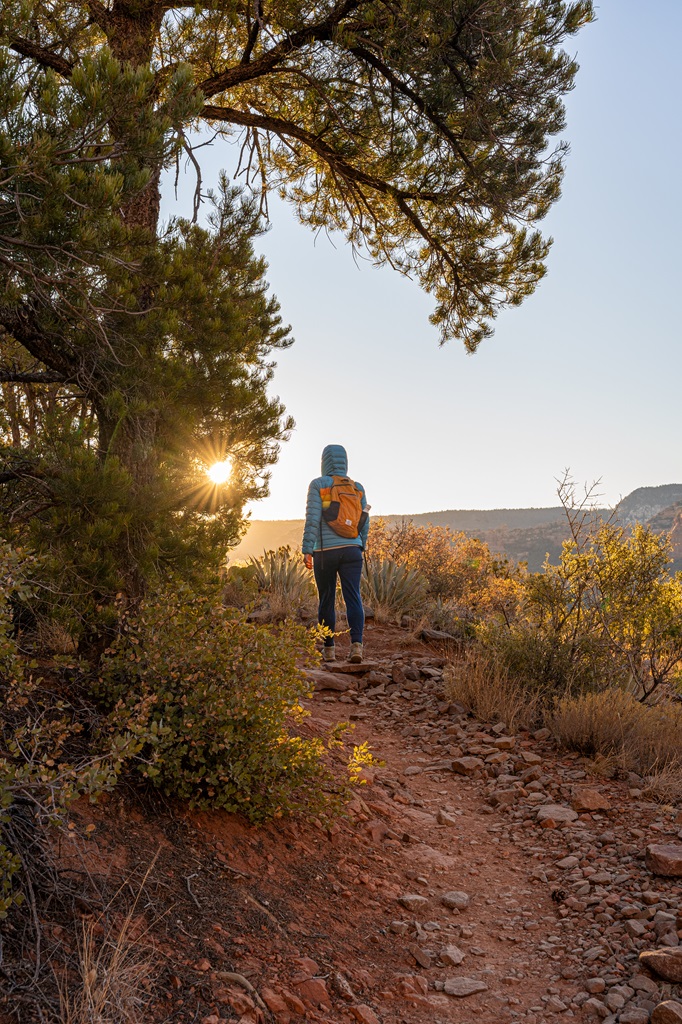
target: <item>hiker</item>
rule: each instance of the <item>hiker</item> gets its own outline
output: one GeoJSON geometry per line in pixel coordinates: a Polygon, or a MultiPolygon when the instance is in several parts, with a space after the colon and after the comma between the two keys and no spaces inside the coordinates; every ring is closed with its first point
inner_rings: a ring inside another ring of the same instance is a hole
{"type": "MultiPolygon", "coordinates": [[[[346,450],[340,445],[327,445],[322,452],[321,469],[323,475],[311,481],[308,489],[302,551],[306,567],[314,572],[319,597],[318,622],[334,632],[336,620],[335,611],[336,582],[339,577],[346,609],[351,643],[349,660],[354,663],[362,662],[364,614],[360,592],[360,584],[364,552],[369,528],[369,508],[363,486],[347,477],[348,462],[346,450]]],[[[330,662],[336,659],[334,635],[324,640],[323,661],[330,662]]]]}

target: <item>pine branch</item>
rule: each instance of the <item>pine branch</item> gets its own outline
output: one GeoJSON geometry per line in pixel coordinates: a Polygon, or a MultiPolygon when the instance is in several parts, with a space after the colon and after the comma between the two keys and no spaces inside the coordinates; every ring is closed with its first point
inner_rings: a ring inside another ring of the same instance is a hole
{"type": "Polygon", "coordinates": [[[316,136],[294,123],[284,119],[228,107],[205,105],[200,114],[209,120],[222,120],[248,127],[257,127],[282,137],[294,138],[303,143],[324,160],[335,174],[347,182],[357,183],[385,195],[391,196],[411,225],[433,250],[451,269],[459,286],[457,266],[451,255],[430,231],[419,216],[408,204],[409,200],[441,202],[443,197],[432,194],[424,194],[402,190],[384,180],[368,174],[350,163],[333,148],[316,136]]]}
{"type": "Polygon", "coordinates": [[[74,63],[28,40],[14,36],[8,47],[21,56],[35,60],[41,66],[55,70],[64,77],[70,77],[73,71],[74,63]]]}
{"type": "Polygon", "coordinates": [[[44,384],[65,383],[65,378],[63,374],[52,371],[42,371],[26,372],[10,367],[4,367],[0,366],[0,382],[13,383],[40,383],[44,384]]]}
{"type": "Polygon", "coordinates": [[[207,98],[217,95],[236,85],[267,75],[293,52],[300,49],[310,42],[330,41],[334,29],[348,16],[364,4],[372,2],[372,0],[343,0],[321,21],[307,26],[297,32],[293,32],[255,60],[232,67],[200,83],[199,87],[207,98]]]}

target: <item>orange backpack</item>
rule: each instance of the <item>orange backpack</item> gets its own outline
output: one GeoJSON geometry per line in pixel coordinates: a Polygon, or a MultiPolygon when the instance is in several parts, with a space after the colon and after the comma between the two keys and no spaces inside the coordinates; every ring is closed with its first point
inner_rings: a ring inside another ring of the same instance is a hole
{"type": "Polygon", "coordinates": [[[322,488],[320,492],[323,506],[322,515],[328,526],[341,537],[348,538],[357,538],[367,518],[367,512],[362,509],[362,492],[349,477],[333,476],[333,485],[329,488],[322,488]]]}

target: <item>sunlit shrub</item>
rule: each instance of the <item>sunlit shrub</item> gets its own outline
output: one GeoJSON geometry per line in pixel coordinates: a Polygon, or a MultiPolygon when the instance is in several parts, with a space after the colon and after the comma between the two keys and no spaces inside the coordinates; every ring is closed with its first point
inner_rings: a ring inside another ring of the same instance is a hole
{"type": "Polygon", "coordinates": [[[519,580],[523,572],[504,559],[495,557],[485,543],[460,532],[437,526],[416,526],[408,519],[390,526],[381,520],[372,523],[369,539],[369,549],[373,561],[389,560],[418,572],[425,580],[427,598],[447,604],[454,603],[462,609],[461,618],[473,617],[477,618],[497,614],[512,617],[520,593],[519,580]]]}
{"type": "Polygon", "coordinates": [[[648,698],[661,684],[679,679],[682,662],[682,574],[669,576],[669,540],[638,524],[630,533],[610,523],[583,517],[573,528],[573,537],[564,543],[558,565],[547,562],[542,572],[526,577],[516,616],[482,624],[478,631],[480,642],[506,670],[536,688],[561,694],[587,688],[629,687],[642,699],[648,698]]]}
{"type": "Polygon", "coordinates": [[[98,689],[112,704],[110,722],[118,730],[125,721],[144,739],[140,769],[142,775],[166,793],[188,801],[194,807],[219,807],[242,812],[253,822],[299,809],[310,809],[324,802],[320,786],[327,778],[323,763],[324,743],[318,739],[305,739],[294,732],[304,715],[299,699],[309,694],[311,686],[298,664],[313,655],[314,637],[298,625],[267,626],[251,624],[232,616],[215,600],[179,590],[162,594],[142,607],[137,618],[126,621],[124,633],[107,656],[98,689]]]}

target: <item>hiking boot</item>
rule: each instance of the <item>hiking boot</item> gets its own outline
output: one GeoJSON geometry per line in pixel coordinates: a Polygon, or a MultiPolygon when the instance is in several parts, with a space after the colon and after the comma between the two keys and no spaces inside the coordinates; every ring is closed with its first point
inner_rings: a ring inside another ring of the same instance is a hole
{"type": "Polygon", "coordinates": [[[336,660],[335,648],[332,644],[332,646],[324,646],[322,649],[322,656],[324,662],[332,662],[336,660]]]}
{"type": "Polygon", "coordinates": [[[351,643],[349,659],[349,662],[354,663],[361,663],[363,659],[363,644],[360,642],[351,643]]]}

